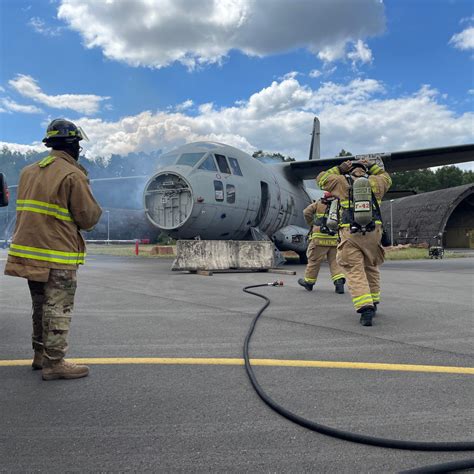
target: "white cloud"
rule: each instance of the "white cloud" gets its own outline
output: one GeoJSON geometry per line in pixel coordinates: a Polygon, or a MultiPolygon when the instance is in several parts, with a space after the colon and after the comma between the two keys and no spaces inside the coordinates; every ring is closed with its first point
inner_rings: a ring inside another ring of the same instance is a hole
{"type": "Polygon", "coordinates": [[[148,152],[159,150],[167,151],[188,142],[200,140],[212,140],[232,145],[251,153],[258,149],[278,152],[300,159],[307,159],[313,118],[316,114],[321,120],[321,155],[325,157],[336,156],[342,148],[355,153],[394,151],[452,145],[472,142],[474,113],[470,112],[458,115],[443,102],[439,92],[428,85],[423,85],[416,93],[400,97],[391,97],[385,85],[374,79],[356,79],[347,83],[326,82],[314,89],[300,83],[294,78],[276,81],[233,106],[218,109],[211,103],[197,105],[198,114],[190,116],[183,112],[157,112],[145,111],[137,115],[124,117],[111,123],[98,118],[83,118],[74,122],[83,127],[92,141],[83,144],[88,158],[143,151],[148,152]]]}
{"type": "Polygon", "coordinates": [[[39,143],[31,145],[19,144],[7,142],[0,141],[0,150],[5,147],[14,152],[18,152],[24,154],[31,152],[43,152],[48,150],[44,145],[39,143]]]}
{"type": "Polygon", "coordinates": [[[306,159],[309,145],[309,135],[314,114],[320,117],[321,123],[321,156],[334,156],[343,148],[355,153],[391,151],[433,147],[472,142],[474,113],[466,113],[458,116],[445,105],[438,101],[439,93],[428,85],[422,86],[415,94],[397,98],[390,98],[383,84],[373,79],[357,79],[345,84],[325,83],[315,90],[303,85],[294,78],[272,84],[232,107],[216,109],[212,103],[200,105],[198,116],[189,116],[183,113],[150,112],[146,111],[134,116],[125,117],[116,122],[106,122],[100,119],[83,119],[79,121],[92,140],[85,145],[88,157],[107,156],[114,153],[121,154],[137,151],[169,150],[184,143],[199,140],[214,140],[230,144],[250,152],[259,149],[279,152],[300,159],[306,159]]]}
{"type": "Polygon", "coordinates": [[[384,4],[379,0],[318,0],[317,4],[306,0],[281,1],[269,0],[162,0],[123,0],[119,1],[73,0],[62,0],[57,16],[73,29],[79,32],[88,48],[100,47],[106,57],[132,65],[159,68],[178,62],[190,68],[209,63],[218,63],[233,49],[252,56],[263,56],[305,47],[327,62],[344,57],[346,44],[353,44],[362,39],[379,34],[385,29],[384,4]]]}
{"type": "Polygon", "coordinates": [[[15,78],[9,81],[10,86],[23,96],[32,99],[49,107],[59,109],[68,109],[88,115],[98,112],[100,102],[110,98],[101,96],[86,94],[74,94],[48,95],[44,93],[38,85],[36,80],[32,77],[27,75],[18,74],[15,78]]]}
{"type": "Polygon", "coordinates": [[[45,36],[56,37],[60,35],[63,27],[56,27],[48,26],[41,18],[37,17],[32,17],[28,23],[29,26],[33,28],[34,31],[45,36]]]}
{"type": "Polygon", "coordinates": [[[461,32],[452,36],[449,43],[453,45],[456,48],[462,50],[470,50],[474,49],[474,26],[470,26],[461,32]]]}
{"type": "Polygon", "coordinates": [[[33,105],[23,105],[19,104],[8,98],[2,98],[0,101],[4,108],[2,108],[4,112],[15,112],[33,114],[42,112],[42,110],[37,107],[33,105]]]}
{"type": "Polygon", "coordinates": [[[186,110],[190,108],[194,105],[194,102],[190,99],[188,99],[175,107],[175,110],[179,112],[182,111],[186,110]]]}
{"type": "Polygon", "coordinates": [[[317,78],[321,76],[322,76],[323,73],[321,71],[317,69],[314,69],[309,72],[309,77],[313,78],[317,78]]]}
{"type": "Polygon", "coordinates": [[[337,42],[332,45],[324,47],[323,49],[319,51],[317,55],[320,60],[327,63],[333,62],[344,58],[346,54],[346,42],[337,42]]]}
{"type": "Polygon", "coordinates": [[[359,62],[363,64],[371,63],[373,59],[372,52],[368,46],[362,40],[358,40],[354,45],[354,49],[347,54],[347,57],[352,61],[353,67],[359,62]]]}
{"type": "Polygon", "coordinates": [[[326,63],[323,68],[322,70],[314,69],[309,72],[309,77],[313,78],[328,77],[334,73],[337,69],[337,66],[333,66],[329,67],[329,63],[326,63]]]}

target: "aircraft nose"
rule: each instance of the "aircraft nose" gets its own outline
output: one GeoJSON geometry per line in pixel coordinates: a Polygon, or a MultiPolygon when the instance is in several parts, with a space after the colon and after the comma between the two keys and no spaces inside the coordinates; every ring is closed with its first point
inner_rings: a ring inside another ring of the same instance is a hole
{"type": "Polygon", "coordinates": [[[190,217],[193,209],[193,193],[190,183],[179,172],[164,171],[158,173],[151,178],[145,186],[144,195],[144,206],[146,215],[152,224],[161,229],[166,230],[172,230],[180,228],[190,217]]]}

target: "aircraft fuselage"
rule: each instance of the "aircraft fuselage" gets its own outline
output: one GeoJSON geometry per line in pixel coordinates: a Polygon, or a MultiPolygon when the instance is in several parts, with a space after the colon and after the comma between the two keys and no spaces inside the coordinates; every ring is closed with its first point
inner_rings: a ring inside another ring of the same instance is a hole
{"type": "Polygon", "coordinates": [[[248,236],[251,227],[257,227],[269,236],[284,227],[291,225],[306,227],[303,217],[302,211],[311,201],[301,180],[291,180],[285,175],[283,163],[265,164],[236,148],[218,143],[210,142],[199,142],[186,145],[162,156],[166,167],[159,170],[146,184],[144,194],[144,206],[146,214],[151,223],[176,239],[186,239],[199,237],[203,239],[243,239],[248,236]]]}

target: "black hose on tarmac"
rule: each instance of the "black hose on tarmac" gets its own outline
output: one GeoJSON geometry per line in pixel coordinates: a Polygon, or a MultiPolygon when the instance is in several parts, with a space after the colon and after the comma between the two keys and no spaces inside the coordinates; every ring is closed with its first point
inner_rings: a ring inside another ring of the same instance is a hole
{"type": "MultiPolygon", "coordinates": [[[[283,285],[279,282],[247,286],[242,291],[265,300],[265,304],[260,309],[252,322],[244,342],[243,353],[245,364],[245,368],[251,383],[260,398],[271,408],[282,416],[301,426],[321,434],[352,442],[380,447],[406,450],[429,451],[474,451],[474,441],[456,442],[430,442],[410,441],[382,438],[349,432],[323,425],[299,416],[280,405],[267,395],[258,382],[249,360],[249,344],[258,320],[270,303],[270,299],[264,295],[248,290],[252,288],[283,285]]],[[[451,472],[468,469],[474,467],[474,458],[432,466],[417,469],[430,469],[440,468],[446,470],[417,470],[405,472],[451,472]]]]}

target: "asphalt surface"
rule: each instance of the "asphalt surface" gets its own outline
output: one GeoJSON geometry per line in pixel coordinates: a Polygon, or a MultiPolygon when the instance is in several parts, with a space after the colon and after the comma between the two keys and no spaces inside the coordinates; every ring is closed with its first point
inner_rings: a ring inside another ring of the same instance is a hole
{"type": "MultiPolygon", "coordinates": [[[[242,343],[261,300],[241,292],[246,285],[283,280],[285,287],[261,289],[273,301],[257,328],[250,347],[253,358],[474,367],[474,258],[385,263],[382,272],[383,302],[373,328],[360,327],[348,295],[335,295],[326,266],[313,293],[305,291],[295,283],[305,267],[298,265],[284,267],[298,271],[296,276],[233,273],[204,276],[170,272],[170,260],[92,256],[81,270],[70,342],[70,358],[242,358],[242,343]]],[[[430,453],[384,449],[345,442],[315,433],[290,423],[266,407],[252,389],[242,365],[177,365],[120,363],[115,365],[91,365],[91,376],[81,380],[44,382],[29,366],[0,366],[0,472],[306,472],[369,473],[394,472],[423,465],[474,457],[474,453],[430,453]]],[[[466,374],[323,368],[257,366],[255,370],[261,384],[276,401],[301,416],[340,429],[389,438],[424,441],[465,441],[474,439],[474,375],[466,374]]],[[[26,281],[0,275],[0,361],[30,358],[30,302],[26,281]]],[[[0,269],[3,273],[5,251],[0,251],[0,269]]]]}

